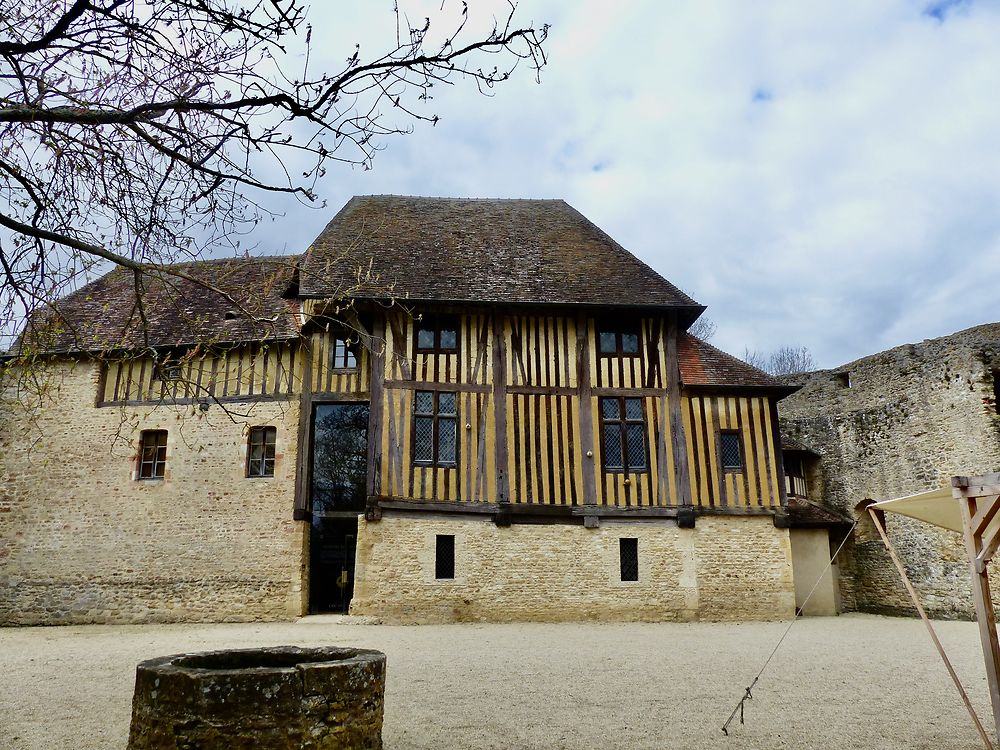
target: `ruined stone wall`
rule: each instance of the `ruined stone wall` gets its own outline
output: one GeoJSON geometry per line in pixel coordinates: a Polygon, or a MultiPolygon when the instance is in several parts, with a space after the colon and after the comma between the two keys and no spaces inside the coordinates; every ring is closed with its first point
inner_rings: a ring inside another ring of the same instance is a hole
{"type": "MultiPolygon", "coordinates": [[[[914,493],[948,484],[953,475],[975,475],[1000,470],[1000,419],[994,401],[993,369],[1000,369],[1000,324],[989,324],[917,344],[906,345],[852,362],[842,367],[809,374],[802,390],[778,403],[783,433],[822,453],[819,481],[823,500],[856,518],[855,507],[866,498],[878,500],[914,493]],[[849,373],[850,387],[843,381],[849,373]]],[[[960,536],[888,513],[888,531],[930,614],[940,617],[965,618],[973,616],[968,577],[960,536]]],[[[914,610],[881,543],[866,519],[849,550],[843,573],[845,607],[867,611],[910,615],[914,610]]]]}
{"type": "Polygon", "coordinates": [[[695,529],[679,529],[672,520],[613,522],[604,519],[596,530],[567,524],[515,524],[504,529],[483,518],[445,514],[386,513],[379,522],[359,521],[357,569],[352,614],[373,615],[390,622],[511,621],[566,621],[589,620],[628,621],[787,619],[794,615],[794,591],[788,530],[775,528],[771,517],[699,516],[695,529]],[[455,535],[455,580],[435,579],[435,551],[437,534],[455,535]],[[619,542],[621,536],[638,539],[639,581],[621,581],[619,542]]]}
{"type": "Polygon", "coordinates": [[[30,400],[7,402],[0,424],[0,624],[109,623],[288,619],[303,613],[302,585],[306,524],[292,521],[298,401],[227,405],[236,423],[217,404],[202,412],[197,406],[95,407],[98,368],[84,362],[53,367],[49,402],[36,412],[30,400]],[[274,478],[245,478],[246,425],[275,425],[277,458],[274,478]],[[140,429],[168,429],[167,471],[164,480],[138,481],[133,477],[140,429]]]}

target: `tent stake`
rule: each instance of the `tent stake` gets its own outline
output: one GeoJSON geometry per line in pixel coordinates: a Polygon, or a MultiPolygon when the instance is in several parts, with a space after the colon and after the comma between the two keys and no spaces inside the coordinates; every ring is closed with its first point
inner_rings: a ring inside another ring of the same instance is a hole
{"type": "Polygon", "coordinates": [[[986,747],[990,750],[996,750],[995,746],[980,721],[936,633],[919,600],[915,590],[886,533],[874,510],[870,507],[868,511],[880,536],[900,575],[909,595],[928,631],[934,644],[940,655],[986,747]]]}

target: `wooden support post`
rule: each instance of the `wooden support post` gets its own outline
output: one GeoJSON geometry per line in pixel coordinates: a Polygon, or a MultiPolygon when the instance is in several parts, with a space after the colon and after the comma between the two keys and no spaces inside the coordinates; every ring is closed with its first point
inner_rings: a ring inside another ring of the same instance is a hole
{"type": "Polygon", "coordinates": [[[370,394],[367,460],[366,493],[368,499],[381,494],[382,427],[383,415],[383,398],[385,375],[386,333],[384,318],[376,317],[369,335],[364,338],[369,352],[370,370],[370,394]]]}
{"type": "Polygon", "coordinates": [[[906,589],[930,635],[932,640],[942,659],[986,747],[990,750],[995,750],[995,746],[986,732],[968,697],[957,675],[938,638],[934,629],[921,604],[903,565],[897,556],[881,523],[874,509],[869,506],[868,511],[876,528],[900,575],[906,589]]]}
{"type": "MultiPolygon", "coordinates": [[[[956,476],[953,480],[953,494],[960,506],[963,518],[964,534],[972,581],[972,593],[980,635],[997,736],[1000,738],[1000,644],[998,640],[994,610],[988,575],[988,559],[983,559],[981,565],[976,563],[983,549],[982,535],[976,533],[974,521],[977,515],[978,501],[997,503],[1000,499],[989,497],[978,498],[970,495],[969,481],[956,476]]],[[[996,514],[994,510],[983,508],[983,516],[996,514]]]]}

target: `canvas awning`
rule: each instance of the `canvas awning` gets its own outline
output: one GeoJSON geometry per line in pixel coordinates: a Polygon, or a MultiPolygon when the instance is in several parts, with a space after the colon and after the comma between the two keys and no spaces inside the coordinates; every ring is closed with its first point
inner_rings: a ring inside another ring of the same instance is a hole
{"type": "Polygon", "coordinates": [[[870,506],[880,510],[893,512],[923,521],[927,523],[958,532],[963,532],[963,522],[959,500],[954,499],[952,487],[941,488],[899,498],[878,502],[870,506]]]}

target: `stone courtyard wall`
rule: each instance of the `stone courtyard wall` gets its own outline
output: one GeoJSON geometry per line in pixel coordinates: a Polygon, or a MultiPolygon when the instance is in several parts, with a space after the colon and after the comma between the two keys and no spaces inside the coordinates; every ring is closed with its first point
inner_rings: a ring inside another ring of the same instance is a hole
{"type": "Polygon", "coordinates": [[[43,409],[33,410],[31,400],[5,398],[0,427],[0,624],[123,623],[189,621],[236,621],[289,619],[303,612],[303,583],[307,524],[293,521],[298,401],[227,405],[233,419],[216,403],[203,412],[196,406],[95,407],[97,366],[83,362],[55,366],[49,379],[50,397],[43,409]],[[275,477],[246,479],[247,425],[272,425],[277,428],[275,477]],[[138,436],[141,429],[168,430],[167,470],[164,480],[134,480],[138,436]]]}
{"type": "Polygon", "coordinates": [[[788,530],[775,528],[771,516],[701,516],[694,529],[681,529],[671,520],[613,522],[603,519],[599,528],[562,524],[516,524],[500,528],[486,518],[448,514],[386,513],[379,522],[359,521],[356,585],[350,613],[376,616],[388,622],[405,623],[472,621],[486,622],[603,620],[608,621],[768,620],[794,617],[794,590],[788,530]],[[437,534],[455,536],[455,579],[435,579],[435,547],[437,534]],[[620,581],[619,538],[637,538],[639,569],[638,581],[620,581]]]}
{"type": "MultiPolygon", "coordinates": [[[[783,433],[822,454],[818,484],[822,500],[857,518],[856,506],[865,499],[883,500],[947,485],[953,475],[976,475],[1000,470],[1000,418],[994,398],[993,370],[1000,370],[1000,324],[989,324],[920,343],[901,346],[833,369],[809,374],[801,391],[778,403],[783,433]]],[[[966,618],[973,617],[968,570],[960,535],[887,513],[888,532],[929,613],[937,617],[966,618]]],[[[862,517],[843,570],[845,607],[877,613],[908,614],[915,612],[882,545],[868,519],[862,517]]]]}

